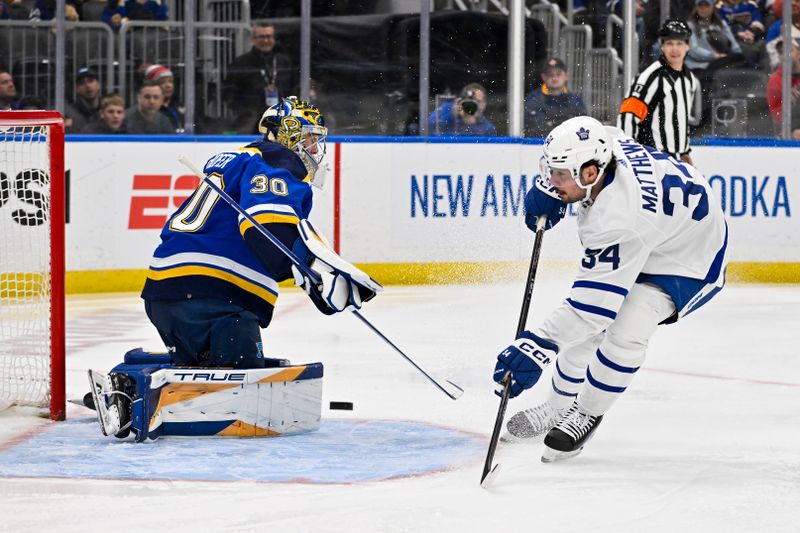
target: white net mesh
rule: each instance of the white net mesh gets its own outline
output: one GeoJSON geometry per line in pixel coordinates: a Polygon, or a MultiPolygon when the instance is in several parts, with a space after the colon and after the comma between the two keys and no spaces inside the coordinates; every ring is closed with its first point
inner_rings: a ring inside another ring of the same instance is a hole
{"type": "Polygon", "coordinates": [[[41,126],[0,126],[0,404],[7,403],[47,407],[50,399],[50,240],[49,217],[50,193],[49,128],[41,126]]]}

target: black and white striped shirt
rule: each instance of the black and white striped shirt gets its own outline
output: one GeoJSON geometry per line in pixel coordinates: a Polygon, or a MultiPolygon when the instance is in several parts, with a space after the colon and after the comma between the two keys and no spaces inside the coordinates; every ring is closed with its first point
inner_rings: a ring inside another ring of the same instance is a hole
{"type": "Polygon", "coordinates": [[[634,83],[627,98],[622,102],[618,119],[618,127],[641,144],[652,146],[677,158],[690,151],[688,132],[688,118],[693,106],[695,92],[699,84],[697,78],[684,66],[680,72],[671,68],[663,56],[639,74],[634,83]]]}

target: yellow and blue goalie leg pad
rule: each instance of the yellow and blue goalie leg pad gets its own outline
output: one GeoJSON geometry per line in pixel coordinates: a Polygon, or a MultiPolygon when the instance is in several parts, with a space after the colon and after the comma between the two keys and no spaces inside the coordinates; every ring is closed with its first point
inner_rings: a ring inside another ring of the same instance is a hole
{"type": "Polygon", "coordinates": [[[139,396],[133,407],[133,427],[137,429],[137,442],[167,436],[226,436],[247,437],[288,435],[318,430],[320,425],[323,366],[320,362],[303,365],[258,369],[181,368],[171,367],[142,372],[138,385],[142,385],[139,396]]]}

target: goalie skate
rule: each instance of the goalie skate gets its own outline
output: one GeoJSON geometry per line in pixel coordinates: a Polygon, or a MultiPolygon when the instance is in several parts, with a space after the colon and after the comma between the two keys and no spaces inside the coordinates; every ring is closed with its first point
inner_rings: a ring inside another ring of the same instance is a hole
{"type": "Polygon", "coordinates": [[[518,412],[509,419],[506,425],[507,432],[501,436],[501,441],[506,442],[537,442],[541,436],[545,434],[555,426],[564,415],[567,409],[554,409],[550,402],[546,402],[540,405],[527,409],[518,412]]]}
{"type": "Polygon", "coordinates": [[[559,423],[548,432],[544,440],[545,449],[541,458],[541,462],[548,463],[563,460],[579,455],[585,445],[591,438],[604,416],[593,416],[586,413],[575,402],[559,423]]]}
{"type": "Polygon", "coordinates": [[[130,396],[122,389],[125,382],[125,377],[114,373],[106,375],[89,369],[88,374],[90,385],[90,390],[94,406],[102,431],[105,436],[113,435],[119,438],[127,437],[130,432],[130,396]]]}

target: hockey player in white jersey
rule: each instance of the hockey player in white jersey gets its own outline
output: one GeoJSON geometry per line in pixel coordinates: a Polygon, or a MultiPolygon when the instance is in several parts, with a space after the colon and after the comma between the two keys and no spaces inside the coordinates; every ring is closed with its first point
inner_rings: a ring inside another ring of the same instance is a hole
{"type": "Polygon", "coordinates": [[[644,362],[648,341],[659,324],[673,323],[708,302],[724,285],[727,260],[728,229],[720,206],[705,178],[694,168],[652,148],[641,145],[616,128],[606,127],[591,117],[576,117],[561,124],[546,137],[540,178],[526,196],[526,223],[533,229],[539,216],[547,217],[546,230],[563,218],[567,203],[579,203],[577,219],[579,236],[585,253],[568,298],[532,331],[527,331],[499,355],[494,377],[498,383],[509,370],[512,376],[511,397],[535,385],[548,362],[556,360],[547,402],[516,414],[507,422],[508,438],[532,439],[546,433],[543,462],[549,462],[577,455],[593,435],[604,416],[629,385],[644,362]]]}

